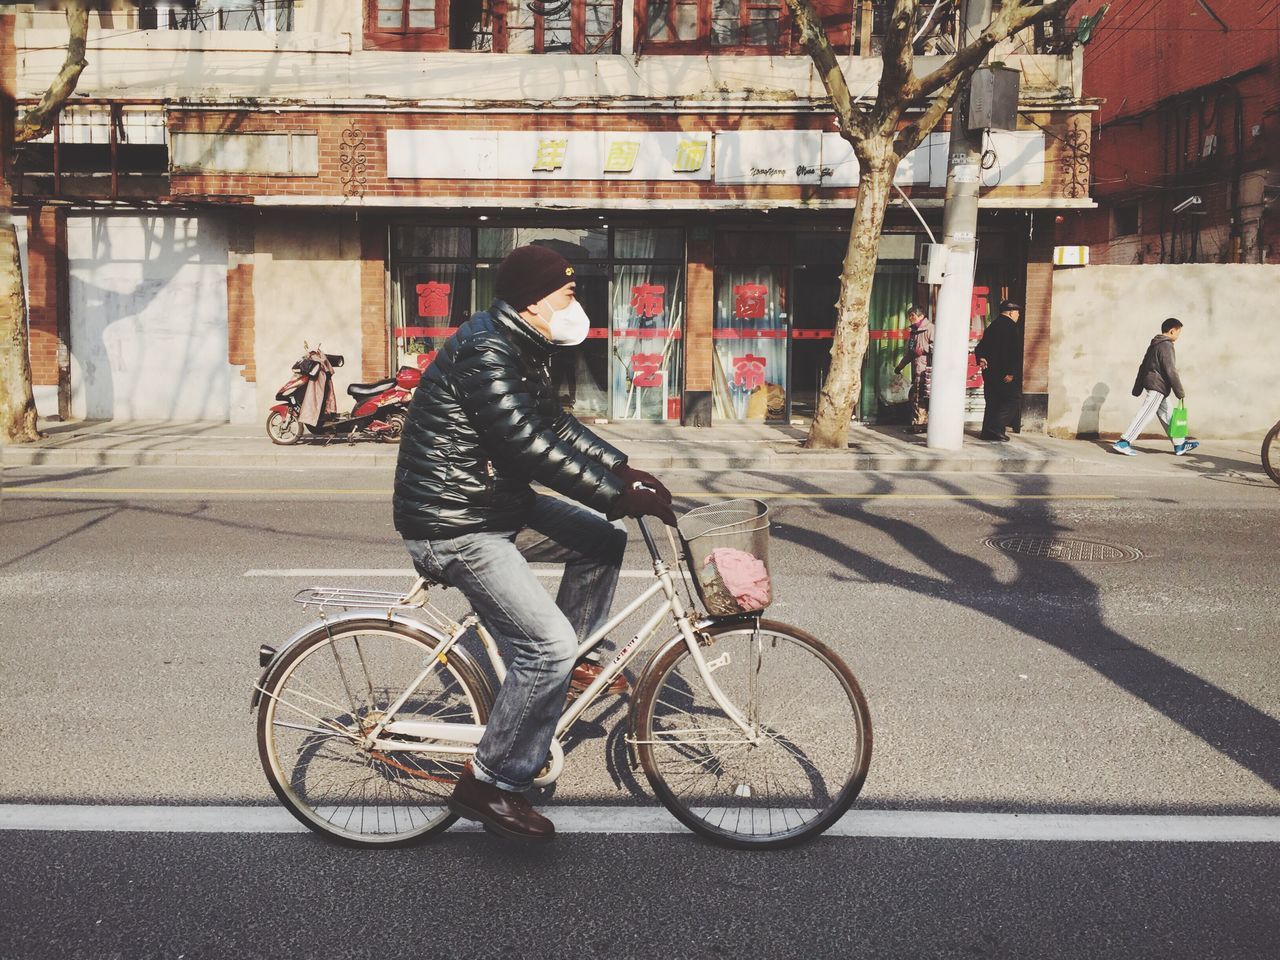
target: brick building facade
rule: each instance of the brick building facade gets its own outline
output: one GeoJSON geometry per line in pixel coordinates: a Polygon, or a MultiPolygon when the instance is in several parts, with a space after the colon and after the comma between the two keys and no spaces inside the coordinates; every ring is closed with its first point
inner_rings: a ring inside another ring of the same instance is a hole
{"type": "MultiPolygon", "coordinates": [[[[1085,95],[1104,101],[1094,116],[1093,191],[1098,210],[1068,214],[1064,237],[1091,247],[1091,262],[1105,264],[1178,263],[1280,263],[1280,76],[1280,6],[1248,0],[1214,0],[1206,6],[1193,0],[1163,0],[1157,3],[1113,3],[1085,51],[1085,95]]],[[[1081,12],[1094,13],[1103,5],[1099,0],[1082,0],[1081,12]]]]}
{"type": "MultiPolygon", "coordinates": [[[[564,402],[584,418],[682,421],[801,419],[811,413],[829,349],[839,271],[857,187],[856,163],[833,129],[819,80],[792,44],[781,1],[768,29],[697,18],[692,26],[656,23],[642,2],[613,5],[608,33],[592,33],[604,7],[574,0],[563,23],[499,22],[468,26],[471,49],[441,5],[430,25],[411,31],[393,3],[275,3],[276,31],[207,30],[182,37],[140,22],[136,9],[101,15],[90,36],[90,73],[56,137],[26,153],[18,187],[28,210],[32,265],[53,251],[32,280],[33,356],[39,348],[38,383],[58,386],[59,406],[77,416],[260,418],[305,340],[348,356],[348,368],[370,380],[426,358],[469,312],[488,306],[495,263],[516,242],[551,243],[580,263],[580,287],[594,326],[578,357],[554,372],[564,402]],[[159,354],[187,356],[209,395],[165,393],[159,354]],[[199,46],[204,72],[187,69],[199,46]]],[[[1088,206],[1089,107],[1080,100],[1078,57],[1037,53],[1019,38],[1000,57],[1023,72],[1023,105],[1017,131],[992,135],[985,163],[974,333],[1001,295],[1027,299],[1027,385],[1033,412],[1045,402],[1053,243],[1061,212],[1088,206]]],[[[889,215],[871,317],[872,336],[858,416],[871,421],[898,415],[890,367],[900,353],[908,305],[931,299],[913,268],[930,227],[939,233],[946,161],[946,124],[901,169],[898,182],[916,210],[897,200],[889,215]]],[[[834,1],[822,5],[847,51],[850,82],[871,89],[879,69],[873,4],[834,1]]],[[[20,12],[21,95],[32,96],[56,63],[47,51],[57,23],[20,12]]]]}

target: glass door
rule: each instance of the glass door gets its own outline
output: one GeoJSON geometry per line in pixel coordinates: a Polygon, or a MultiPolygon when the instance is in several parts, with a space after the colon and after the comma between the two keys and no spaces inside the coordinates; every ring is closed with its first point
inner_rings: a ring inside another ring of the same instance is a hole
{"type": "Polygon", "coordinates": [[[787,268],[771,266],[756,267],[731,265],[716,268],[716,308],[713,333],[713,415],[720,420],[785,422],[787,415],[787,354],[789,330],[787,287],[787,268]]]}

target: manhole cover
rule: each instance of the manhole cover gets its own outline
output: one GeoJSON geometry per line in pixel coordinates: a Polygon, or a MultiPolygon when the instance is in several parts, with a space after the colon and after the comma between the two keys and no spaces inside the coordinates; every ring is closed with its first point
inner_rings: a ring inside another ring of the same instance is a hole
{"type": "Polygon", "coordinates": [[[1007,535],[988,538],[982,541],[987,545],[1008,553],[1056,561],[1075,562],[1121,563],[1141,559],[1141,551],[1132,547],[1090,540],[1021,535],[1007,535]]]}

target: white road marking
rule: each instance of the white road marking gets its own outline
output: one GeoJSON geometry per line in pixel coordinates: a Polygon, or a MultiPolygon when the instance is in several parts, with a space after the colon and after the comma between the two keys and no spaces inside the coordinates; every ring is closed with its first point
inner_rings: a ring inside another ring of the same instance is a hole
{"type": "MultiPolygon", "coordinates": [[[[826,832],[828,836],[846,837],[984,840],[996,841],[1280,843],[1280,816],[1259,816],[1036,814],[1006,814],[853,810],[826,832]]],[[[305,832],[306,828],[279,806],[140,806],[0,804],[0,830],[77,832],[226,833],[236,834],[305,832]]],[[[543,808],[556,824],[557,832],[565,834],[681,834],[689,831],[660,807],[552,806],[543,808]]],[[[453,830],[478,831],[477,824],[459,823],[453,830]]]]}
{"type": "MultiPolygon", "coordinates": [[[[411,581],[416,575],[412,569],[382,568],[285,568],[283,569],[249,569],[241,575],[248,578],[391,578],[411,581]]],[[[654,575],[652,570],[625,570],[620,573],[621,578],[653,579],[654,575]]],[[[562,568],[558,567],[543,567],[533,566],[536,575],[546,577],[560,577],[562,568]]]]}

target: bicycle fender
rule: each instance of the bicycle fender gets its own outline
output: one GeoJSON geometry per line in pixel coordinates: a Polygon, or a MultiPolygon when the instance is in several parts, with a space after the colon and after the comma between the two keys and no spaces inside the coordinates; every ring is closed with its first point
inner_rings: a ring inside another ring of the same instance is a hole
{"type": "MultiPolygon", "coordinates": [[[[281,646],[260,674],[252,693],[250,710],[258,709],[263,689],[273,677],[288,652],[298,644],[317,635],[325,635],[337,629],[359,624],[372,628],[384,627],[390,623],[398,625],[420,638],[439,645],[448,639],[436,630],[416,619],[384,608],[374,608],[362,610],[353,610],[336,617],[324,619],[300,629],[281,646]]],[[[495,693],[488,677],[468,651],[456,643],[447,655],[462,663],[475,679],[491,707],[495,693]]]]}
{"type": "MultiPolygon", "coordinates": [[[[708,629],[723,626],[732,626],[756,623],[760,619],[760,615],[752,613],[731,616],[705,617],[690,624],[695,634],[708,629]]],[[[678,631],[673,636],[663,643],[652,653],[639,673],[635,685],[636,690],[642,688],[649,673],[664,655],[675,646],[685,642],[685,636],[678,631]]],[[[628,710],[628,734],[635,736],[636,712],[633,700],[628,710]]]]}

